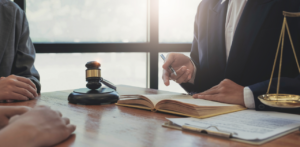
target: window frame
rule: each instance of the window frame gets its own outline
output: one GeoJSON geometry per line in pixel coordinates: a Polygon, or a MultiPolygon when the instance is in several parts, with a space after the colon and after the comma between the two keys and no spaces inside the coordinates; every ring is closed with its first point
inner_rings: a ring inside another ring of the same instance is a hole
{"type": "MultiPolygon", "coordinates": [[[[144,60],[147,60],[147,75],[146,88],[158,89],[159,80],[158,71],[158,66],[159,56],[159,52],[190,52],[191,47],[191,43],[159,43],[159,0],[147,0],[148,9],[147,20],[148,20],[147,25],[147,42],[143,43],[34,43],[34,48],[35,46],[36,53],[90,53],[95,52],[99,53],[104,52],[142,52],[147,53],[147,58],[144,60]]],[[[26,0],[14,0],[14,2],[18,4],[23,10],[26,10],[26,0]]]]}

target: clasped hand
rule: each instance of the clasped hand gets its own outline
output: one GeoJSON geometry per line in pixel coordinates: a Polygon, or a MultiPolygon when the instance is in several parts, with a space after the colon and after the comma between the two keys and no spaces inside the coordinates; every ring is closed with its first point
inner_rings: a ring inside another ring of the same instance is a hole
{"type": "Polygon", "coordinates": [[[30,107],[20,106],[0,106],[0,129],[4,128],[9,122],[10,118],[14,116],[21,115],[31,109],[30,107]]]}
{"type": "Polygon", "coordinates": [[[69,119],[65,117],[62,117],[62,115],[59,111],[55,111],[46,106],[37,106],[33,108],[22,106],[0,106],[0,141],[2,146],[29,146],[33,147],[48,146],[52,146],[66,139],[75,131],[76,127],[75,125],[71,124],[69,119]]]}
{"type": "Polygon", "coordinates": [[[29,79],[26,78],[13,75],[11,75],[7,77],[1,77],[0,80],[0,101],[4,101],[11,102],[14,100],[28,100],[33,99],[38,96],[36,87],[34,83],[29,79]]]}

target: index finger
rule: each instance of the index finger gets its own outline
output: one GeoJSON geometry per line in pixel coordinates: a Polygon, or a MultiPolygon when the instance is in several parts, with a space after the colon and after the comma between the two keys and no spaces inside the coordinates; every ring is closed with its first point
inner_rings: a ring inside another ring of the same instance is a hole
{"type": "Polygon", "coordinates": [[[37,89],[34,83],[29,79],[24,77],[16,76],[17,80],[28,84],[36,90],[37,89]]]}
{"type": "Polygon", "coordinates": [[[21,115],[16,115],[12,116],[9,120],[9,123],[11,123],[18,119],[20,116],[21,115]]]}
{"type": "Polygon", "coordinates": [[[219,93],[218,88],[218,86],[215,86],[203,92],[199,93],[193,95],[193,98],[198,98],[199,95],[211,95],[219,93]]]}
{"type": "Polygon", "coordinates": [[[162,78],[164,82],[164,83],[167,87],[170,83],[169,80],[170,80],[170,76],[169,78],[170,74],[167,70],[164,69],[163,71],[163,75],[162,78]]]}
{"type": "Polygon", "coordinates": [[[69,134],[73,133],[76,129],[76,126],[72,124],[69,124],[66,126],[68,131],[69,131],[69,134]]]}
{"type": "Polygon", "coordinates": [[[216,101],[220,102],[218,98],[218,95],[199,95],[198,97],[199,99],[203,99],[207,100],[216,101]]]}
{"type": "Polygon", "coordinates": [[[1,106],[2,111],[4,111],[6,116],[9,118],[15,115],[20,115],[30,110],[31,108],[24,106],[1,106]]]}

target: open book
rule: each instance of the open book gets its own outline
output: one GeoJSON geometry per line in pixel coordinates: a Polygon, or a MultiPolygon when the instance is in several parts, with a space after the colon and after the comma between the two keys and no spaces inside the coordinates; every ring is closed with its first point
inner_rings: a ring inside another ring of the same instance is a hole
{"type": "Polygon", "coordinates": [[[117,103],[117,105],[132,107],[154,111],[159,111],[169,113],[186,116],[198,118],[203,118],[210,117],[223,114],[243,110],[247,108],[238,105],[228,104],[211,101],[207,100],[199,99],[195,99],[189,95],[175,95],[165,94],[163,95],[124,95],[120,96],[120,100],[117,103]]]}

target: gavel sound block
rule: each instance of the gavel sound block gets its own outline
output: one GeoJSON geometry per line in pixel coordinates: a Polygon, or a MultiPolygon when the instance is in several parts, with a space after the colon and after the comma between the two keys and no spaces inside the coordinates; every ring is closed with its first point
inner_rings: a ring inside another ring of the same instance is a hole
{"type": "Polygon", "coordinates": [[[77,104],[92,105],[97,105],[115,103],[119,100],[119,96],[117,92],[116,93],[116,88],[113,84],[106,80],[101,77],[101,70],[99,67],[101,66],[99,62],[94,61],[90,61],[92,62],[89,62],[85,65],[87,69],[86,72],[86,81],[88,82],[86,85],[87,88],[77,89],[72,92],[68,97],[68,101],[71,103],[77,104]],[[108,86],[106,87],[100,87],[102,86],[101,81],[104,85],[108,86]]]}

